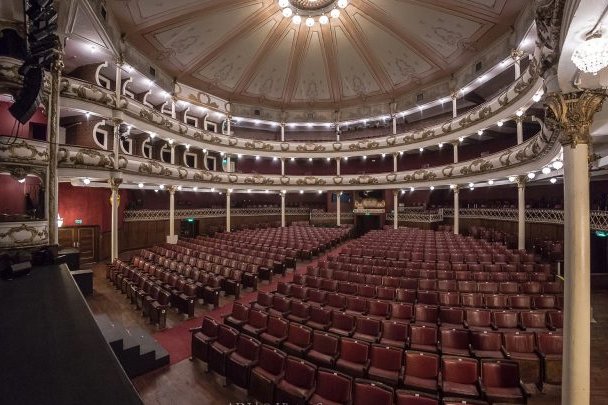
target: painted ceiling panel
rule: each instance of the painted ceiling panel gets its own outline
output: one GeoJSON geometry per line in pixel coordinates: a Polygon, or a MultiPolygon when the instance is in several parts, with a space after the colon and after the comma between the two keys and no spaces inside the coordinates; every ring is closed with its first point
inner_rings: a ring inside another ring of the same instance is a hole
{"type": "Polygon", "coordinates": [[[294,96],[294,100],[303,101],[331,100],[331,95],[326,68],[324,59],[320,32],[316,31],[310,31],[308,47],[299,71],[299,76],[294,96]]]}

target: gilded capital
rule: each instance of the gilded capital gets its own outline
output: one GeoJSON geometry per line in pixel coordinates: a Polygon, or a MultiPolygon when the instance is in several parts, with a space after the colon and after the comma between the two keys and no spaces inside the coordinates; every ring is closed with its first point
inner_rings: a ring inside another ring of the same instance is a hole
{"type": "Polygon", "coordinates": [[[528,180],[528,177],[525,175],[519,175],[521,176],[516,176],[515,181],[516,185],[517,183],[518,188],[524,188],[528,180]]]}
{"type": "Polygon", "coordinates": [[[178,186],[174,185],[171,185],[167,187],[167,189],[169,192],[169,193],[173,195],[175,192],[176,191],[178,190],[178,186]]]}
{"type": "Polygon", "coordinates": [[[561,93],[552,93],[547,96],[545,100],[545,104],[547,108],[547,115],[546,122],[549,128],[557,132],[559,142],[564,146],[569,146],[573,148],[580,144],[590,144],[590,127],[593,121],[593,117],[595,113],[601,110],[603,102],[606,97],[606,92],[595,90],[586,90],[579,92],[574,92],[565,94],[561,93]]]}
{"type": "Polygon", "coordinates": [[[63,54],[62,50],[59,49],[54,51],[55,53],[55,58],[51,65],[51,69],[52,73],[60,73],[63,71],[64,65],[63,58],[63,54]]]}
{"type": "Polygon", "coordinates": [[[455,194],[459,194],[459,192],[462,187],[461,185],[455,184],[457,185],[452,185],[451,188],[455,194]]]}
{"type": "Polygon", "coordinates": [[[123,181],[123,179],[121,178],[113,177],[109,179],[108,182],[112,190],[113,191],[117,191],[122,183],[123,181]]]}
{"type": "Polygon", "coordinates": [[[511,58],[517,61],[518,61],[524,56],[524,52],[521,50],[516,49],[512,49],[511,54],[511,58]]]}

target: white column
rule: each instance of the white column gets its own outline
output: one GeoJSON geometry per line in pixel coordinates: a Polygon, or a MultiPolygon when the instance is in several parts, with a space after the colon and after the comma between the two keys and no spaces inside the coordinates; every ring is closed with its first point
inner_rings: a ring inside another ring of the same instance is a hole
{"type": "Polygon", "coordinates": [[[459,194],[460,186],[456,184],[453,190],[454,192],[454,215],[453,230],[454,234],[458,235],[459,233],[459,194]]]}
{"type": "Polygon", "coordinates": [[[457,117],[457,102],[458,94],[459,93],[455,92],[451,95],[452,103],[452,114],[453,118],[457,117]]]}
{"type": "Polygon", "coordinates": [[[226,232],[230,234],[231,226],[231,206],[230,201],[232,189],[228,189],[227,191],[226,189],[226,232]]]}
{"type": "Polygon", "coordinates": [[[281,227],[285,227],[286,225],[285,206],[286,197],[286,193],[287,192],[283,191],[280,193],[281,199],[281,227]]]}
{"type": "Polygon", "coordinates": [[[285,174],[285,160],[284,158],[280,158],[281,166],[281,175],[284,176],[285,174]]]}
{"type": "Polygon", "coordinates": [[[395,135],[397,134],[397,119],[396,115],[393,115],[392,120],[392,134],[395,135]]]}
{"type": "Polygon", "coordinates": [[[395,172],[395,174],[398,170],[398,153],[393,153],[393,172],[395,172]]]}
{"type": "Polygon", "coordinates": [[[115,77],[115,92],[117,106],[119,103],[121,95],[121,71],[122,61],[119,59],[116,60],[115,77]]]}
{"type": "Polygon", "coordinates": [[[545,100],[552,128],[559,133],[559,140],[562,145],[564,164],[564,240],[565,251],[564,264],[565,275],[564,288],[564,339],[562,363],[562,391],[561,400],[563,405],[576,404],[588,405],[590,401],[590,324],[591,320],[590,255],[589,168],[589,144],[591,140],[589,129],[593,121],[593,114],[600,110],[606,96],[603,91],[588,90],[577,93],[561,94],[550,93],[545,100]]]}
{"type": "Polygon", "coordinates": [[[454,141],[453,143],[452,141],[453,149],[453,159],[455,164],[458,163],[459,160],[458,149],[459,142],[458,141],[454,141]]]}
{"type": "Polygon", "coordinates": [[[337,121],[335,124],[336,134],[336,141],[339,142],[340,142],[340,125],[337,121]]]}
{"type": "Polygon", "coordinates": [[[114,126],[113,129],[113,155],[114,159],[113,166],[114,170],[119,170],[119,164],[120,142],[120,126],[123,121],[115,118],[113,121],[114,126]]]}
{"type": "Polygon", "coordinates": [[[177,237],[175,234],[175,192],[177,189],[177,187],[172,185],[168,187],[169,195],[169,234],[167,238],[167,243],[176,244],[177,242],[177,237]]]}
{"type": "Polygon", "coordinates": [[[59,53],[51,68],[51,78],[50,91],[47,108],[48,119],[49,165],[47,179],[47,195],[46,195],[48,218],[49,245],[58,245],[58,177],[57,173],[58,159],[58,145],[60,110],[59,112],[61,72],[64,66],[62,58],[62,53],[59,53]]]}
{"type": "Polygon", "coordinates": [[[526,203],[525,202],[525,190],[526,176],[520,176],[517,178],[518,196],[518,250],[525,250],[526,247],[525,242],[526,227],[525,216],[526,203]]]}
{"type": "Polygon", "coordinates": [[[340,164],[341,160],[338,156],[338,158],[336,158],[336,172],[337,176],[340,176],[340,164]]]}
{"type": "Polygon", "coordinates": [[[227,115],[227,126],[226,124],[227,135],[231,135],[231,120],[232,116],[230,115],[231,114],[227,115]]]}
{"type": "Polygon", "coordinates": [[[511,53],[511,56],[514,61],[514,69],[515,73],[514,75],[514,79],[517,80],[521,74],[521,68],[520,64],[521,58],[524,54],[522,50],[513,49],[511,53]]]}
{"type": "Polygon", "coordinates": [[[393,219],[393,228],[398,230],[398,190],[393,190],[393,207],[394,205],[393,214],[394,218],[393,219]]]}
{"type": "Polygon", "coordinates": [[[517,143],[518,145],[522,143],[523,143],[523,117],[516,117],[516,121],[517,135],[517,143]]]}
{"type": "Polygon", "coordinates": [[[110,258],[111,262],[118,258],[119,253],[118,244],[118,209],[120,200],[119,197],[119,187],[123,180],[119,178],[110,178],[109,182],[111,189],[111,197],[110,201],[111,205],[111,243],[110,241],[111,249],[111,253],[110,258]]]}
{"type": "Polygon", "coordinates": [[[285,138],[285,123],[281,123],[280,126],[280,138],[281,142],[284,142],[285,138]]]}
{"type": "Polygon", "coordinates": [[[336,222],[337,226],[341,226],[341,198],[342,192],[338,192],[340,193],[337,193],[336,210],[336,215],[337,219],[336,222]]]}

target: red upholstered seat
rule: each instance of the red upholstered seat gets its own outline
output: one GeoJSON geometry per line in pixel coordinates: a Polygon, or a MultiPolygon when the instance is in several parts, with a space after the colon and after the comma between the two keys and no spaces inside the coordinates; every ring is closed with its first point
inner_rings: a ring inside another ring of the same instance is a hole
{"type": "Polygon", "coordinates": [[[396,395],[396,405],[438,405],[439,403],[437,397],[430,394],[411,391],[403,390],[397,390],[396,395]]]}
{"type": "Polygon", "coordinates": [[[239,329],[247,322],[249,314],[249,308],[243,304],[239,302],[234,302],[233,305],[232,310],[230,314],[224,318],[224,323],[236,329],[239,329]]]}
{"type": "Polygon", "coordinates": [[[368,370],[368,376],[370,379],[377,380],[392,386],[396,386],[399,382],[402,376],[403,349],[375,344],[371,346],[371,357],[370,366],[368,370]]]}
{"type": "Polygon", "coordinates": [[[441,307],[439,313],[439,322],[441,327],[450,329],[463,327],[464,317],[464,310],[461,308],[441,307]]]}
{"type": "Polygon", "coordinates": [[[241,332],[252,336],[257,338],[260,334],[266,331],[268,320],[268,314],[260,310],[254,309],[250,309],[247,322],[243,326],[242,324],[241,332]]]}
{"type": "Polygon", "coordinates": [[[560,334],[552,332],[545,332],[541,333],[537,333],[537,345],[539,352],[539,354],[543,362],[544,378],[544,383],[549,384],[561,384],[562,368],[563,336],[560,334]]]}
{"type": "Polygon", "coordinates": [[[223,377],[225,374],[227,357],[236,349],[236,345],[239,334],[237,330],[229,326],[221,324],[218,329],[218,335],[217,340],[214,341],[209,348],[209,368],[223,377]]]}
{"type": "Polygon", "coordinates": [[[291,355],[302,357],[309,350],[312,345],[312,328],[307,327],[293,322],[289,324],[287,338],[283,343],[282,347],[284,351],[291,355]]]}
{"type": "Polygon", "coordinates": [[[342,338],[340,341],[340,355],[336,362],[336,368],[341,371],[346,373],[354,377],[363,377],[367,375],[367,371],[369,367],[370,361],[369,356],[370,348],[368,343],[348,338],[342,338]]]}
{"type": "Polygon", "coordinates": [[[534,332],[523,332],[517,331],[515,332],[507,332],[503,334],[503,351],[506,358],[514,361],[519,364],[520,377],[524,384],[534,384],[540,387],[542,378],[541,375],[541,360],[537,353],[536,340],[534,332]]]}
{"type": "Polygon", "coordinates": [[[381,338],[379,343],[386,346],[386,345],[395,347],[400,348],[405,348],[407,340],[408,334],[408,324],[401,321],[391,320],[386,320],[382,322],[382,331],[381,338]]]}
{"type": "Polygon", "coordinates": [[[409,388],[430,392],[436,392],[438,387],[439,361],[439,356],[435,354],[430,353],[407,351],[405,355],[405,368],[403,380],[404,385],[409,388]]]}
{"type": "Polygon", "coordinates": [[[441,388],[444,396],[459,396],[471,398],[477,398],[479,394],[478,380],[479,376],[479,366],[477,360],[465,357],[459,357],[443,356],[441,360],[441,388]]]}
{"type": "Polygon", "coordinates": [[[487,310],[477,309],[467,309],[464,324],[465,327],[472,330],[492,330],[492,322],[491,311],[487,310]]]}
{"type": "Polygon", "coordinates": [[[339,354],[339,337],[328,333],[316,330],[313,334],[313,341],[311,349],[306,354],[306,359],[322,367],[333,368],[336,360],[339,354]]]}
{"type": "Polygon", "coordinates": [[[316,366],[303,360],[289,356],[286,361],[284,377],[276,385],[275,402],[280,403],[285,403],[297,405],[305,405],[311,397],[315,390],[315,386],[316,366]]]}
{"type": "Polygon", "coordinates": [[[282,318],[274,316],[269,316],[266,331],[261,333],[259,336],[260,339],[263,343],[278,347],[287,339],[288,321],[282,318]]]}
{"type": "Polygon", "coordinates": [[[311,306],[310,313],[310,317],[306,324],[308,326],[314,329],[325,330],[329,328],[331,324],[331,310],[326,308],[311,306]]]}
{"type": "Polygon", "coordinates": [[[546,313],[543,311],[522,311],[519,313],[520,317],[520,327],[524,330],[530,331],[543,332],[547,330],[546,317],[546,313]]]}
{"type": "Polygon", "coordinates": [[[227,380],[243,388],[247,388],[249,385],[250,374],[251,368],[257,364],[261,343],[248,335],[241,334],[238,339],[236,346],[236,350],[227,358],[226,369],[226,374],[227,380]]]}
{"type": "Polygon", "coordinates": [[[502,360],[481,360],[481,389],[487,399],[492,403],[511,402],[525,402],[526,396],[525,392],[520,382],[518,364],[514,362],[502,360]]]}
{"type": "Polygon", "coordinates": [[[390,318],[390,311],[391,307],[389,303],[385,301],[377,300],[369,300],[368,305],[367,316],[370,317],[380,319],[386,319],[390,318]]]}
{"type": "Polygon", "coordinates": [[[381,321],[377,319],[368,317],[357,317],[356,319],[354,332],[352,336],[353,338],[366,341],[371,343],[375,343],[379,340],[381,332],[381,321]]]}
{"type": "Polygon", "coordinates": [[[442,355],[453,355],[463,357],[469,356],[470,354],[469,348],[470,342],[470,331],[463,329],[441,329],[440,333],[439,350],[442,355]]]}
{"type": "Polygon", "coordinates": [[[252,308],[265,310],[270,307],[272,306],[272,302],[273,294],[268,292],[260,291],[258,291],[256,301],[254,301],[250,304],[252,308]]]}
{"type": "Polygon", "coordinates": [[[293,322],[301,323],[305,323],[310,317],[310,305],[302,301],[296,300],[292,300],[291,305],[291,312],[287,315],[287,319],[293,322]]]}
{"type": "Polygon", "coordinates": [[[204,362],[208,362],[208,351],[209,347],[217,338],[219,325],[214,319],[206,315],[203,319],[202,324],[200,328],[192,329],[192,338],[191,347],[192,357],[202,360],[204,362]]]}
{"type": "Polygon", "coordinates": [[[505,358],[501,349],[502,343],[502,337],[500,332],[488,331],[482,330],[484,331],[471,331],[471,354],[477,358],[485,358],[502,359],[505,358]]]}
{"type": "Polygon", "coordinates": [[[424,325],[420,325],[410,324],[409,339],[409,349],[417,351],[433,352],[437,352],[438,328],[424,325]]]}
{"type": "Polygon", "coordinates": [[[519,325],[519,313],[516,311],[496,311],[492,313],[492,320],[494,328],[500,331],[514,330],[518,329],[519,325]]]}
{"type": "Polygon", "coordinates": [[[357,379],[356,378],[354,386],[354,392],[353,405],[388,404],[392,404],[394,400],[394,390],[390,387],[380,383],[367,380],[357,379]]]}
{"type": "Polygon", "coordinates": [[[431,326],[436,326],[439,316],[439,307],[434,305],[430,305],[416,304],[414,308],[415,314],[415,320],[416,324],[423,324],[431,326]]]}
{"type": "Polygon", "coordinates": [[[282,377],[284,373],[284,369],[287,356],[286,354],[273,347],[262,345],[260,351],[257,365],[252,369],[248,393],[261,402],[268,403],[273,402],[274,398],[274,387],[282,377]]]}
{"type": "Polygon", "coordinates": [[[310,399],[310,403],[313,404],[332,405],[351,404],[352,400],[352,378],[345,374],[331,370],[319,368],[317,372],[316,383],[316,388],[314,393],[310,399]]]}
{"type": "Polygon", "coordinates": [[[333,311],[331,317],[331,325],[328,330],[329,332],[343,336],[352,336],[355,330],[355,323],[356,317],[345,312],[333,311]]]}

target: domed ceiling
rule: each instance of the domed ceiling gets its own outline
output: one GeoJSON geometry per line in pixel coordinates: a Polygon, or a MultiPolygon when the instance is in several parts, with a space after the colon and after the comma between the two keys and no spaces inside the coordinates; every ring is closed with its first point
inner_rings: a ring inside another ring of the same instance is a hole
{"type": "Polygon", "coordinates": [[[234,102],[272,106],[286,109],[308,107],[343,107],[369,101],[388,101],[416,87],[448,75],[467,62],[480,50],[509,30],[527,0],[349,0],[337,18],[330,18],[328,23],[320,25],[318,17],[321,12],[329,13],[339,2],[328,0],[291,0],[282,2],[303,18],[301,24],[294,24],[293,16],[285,17],[278,0],[138,0],[134,1],[114,1],[110,3],[129,44],[137,47],[178,80],[234,102]],[[317,13],[314,26],[310,27],[304,21],[311,14],[317,13]]]}

